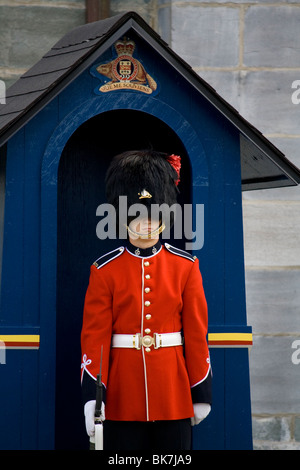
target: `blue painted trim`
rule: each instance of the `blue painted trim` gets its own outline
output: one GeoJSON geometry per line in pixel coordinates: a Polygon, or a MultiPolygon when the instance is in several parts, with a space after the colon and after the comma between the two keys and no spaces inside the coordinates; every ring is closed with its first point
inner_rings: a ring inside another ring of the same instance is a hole
{"type": "Polygon", "coordinates": [[[252,327],[247,325],[232,325],[228,324],[230,325],[209,325],[208,328],[208,333],[252,333],[252,327]]]}
{"type": "Polygon", "coordinates": [[[40,327],[38,326],[0,326],[0,335],[39,335],[40,333],[40,327]]]}
{"type": "Polygon", "coordinates": [[[156,117],[164,122],[171,127],[182,141],[188,151],[191,162],[194,162],[198,167],[204,164],[206,168],[206,172],[202,172],[202,180],[196,179],[195,186],[203,185],[207,185],[207,173],[206,156],[202,145],[196,132],[188,121],[176,110],[160,100],[155,98],[119,92],[116,92],[112,95],[108,95],[92,98],[86,101],[85,105],[77,107],[62,120],[52,135],[49,141],[43,158],[42,169],[42,184],[52,185],[56,185],[58,164],[64,147],[71,136],[84,122],[97,115],[108,111],[125,109],[141,111],[156,117]]]}

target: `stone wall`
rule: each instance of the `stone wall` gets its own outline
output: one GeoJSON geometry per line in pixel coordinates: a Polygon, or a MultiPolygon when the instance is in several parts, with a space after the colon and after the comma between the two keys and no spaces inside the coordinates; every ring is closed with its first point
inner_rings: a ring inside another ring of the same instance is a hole
{"type": "MultiPolygon", "coordinates": [[[[174,1],[160,0],[158,15],[160,32],[176,52],[180,55],[211,85],[247,119],[278,147],[293,162],[300,168],[300,104],[292,104],[292,94],[296,92],[292,87],[293,82],[300,79],[300,1],[283,2],[279,0],[233,1],[174,1]]],[[[300,449],[300,366],[297,352],[300,346],[300,187],[248,192],[243,194],[245,257],[248,324],[253,326],[254,342],[250,355],[250,366],[254,448],[259,449],[300,449]]]]}
{"type": "Polygon", "coordinates": [[[85,22],[85,0],[79,0],[50,1],[44,0],[0,0],[0,79],[4,80],[7,88],[40,59],[62,36],[75,27],[85,22]]]}
{"type": "MultiPolygon", "coordinates": [[[[300,78],[300,0],[285,1],[275,0],[232,1],[186,0],[111,0],[111,15],[131,10],[136,11],[207,81],[248,120],[285,153],[290,160],[300,168],[300,104],[292,103],[293,83],[300,78]]],[[[300,187],[243,193],[248,324],[253,326],[254,344],[250,354],[250,364],[254,444],[256,449],[300,449],[300,366],[297,353],[300,342],[300,187]]],[[[85,0],[0,0],[0,77],[8,86],[37,61],[68,31],[85,22],[85,0]]]]}

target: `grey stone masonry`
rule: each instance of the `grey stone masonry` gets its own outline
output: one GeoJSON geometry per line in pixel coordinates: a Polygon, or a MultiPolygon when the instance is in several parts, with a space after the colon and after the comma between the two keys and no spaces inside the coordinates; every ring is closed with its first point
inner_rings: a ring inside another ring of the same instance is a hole
{"type": "MultiPolygon", "coordinates": [[[[178,54],[182,56],[210,85],[279,148],[295,165],[300,166],[300,0],[242,0],[236,1],[210,0],[158,0],[158,31],[178,54]]],[[[293,187],[243,193],[244,241],[246,274],[247,316],[248,324],[253,327],[254,342],[250,355],[250,371],[253,423],[254,449],[300,449],[300,362],[300,296],[300,187],[293,187]]]]}
{"type": "MultiPolygon", "coordinates": [[[[72,29],[85,23],[86,17],[85,0],[0,0],[0,39],[1,43],[0,54],[0,80],[4,80],[7,88],[11,85],[34,64],[63,36],[72,29]]],[[[110,0],[110,16],[129,11],[135,11],[145,19],[154,29],[157,25],[157,0],[110,0]]]]}
{"type": "Polygon", "coordinates": [[[236,8],[228,8],[224,7],[216,8],[210,8],[208,7],[200,9],[193,6],[175,4],[172,14],[172,31],[176,31],[176,34],[172,34],[172,48],[190,64],[196,67],[202,66],[213,67],[234,67],[238,66],[239,60],[239,45],[238,41],[239,29],[239,10],[236,8]]]}
{"type": "Polygon", "coordinates": [[[73,1],[67,0],[59,2],[51,1],[41,1],[29,2],[13,0],[0,0],[0,7],[0,79],[4,80],[8,87],[15,81],[33,65],[65,34],[72,29],[79,25],[84,24],[85,20],[85,0],[77,0],[73,1]]]}
{"type": "Polygon", "coordinates": [[[244,51],[243,62],[245,66],[256,67],[300,67],[300,37],[299,33],[300,19],[300,8],[295,8],[295,4],[289,6],[287,1],[283,7],[283,2],[276,7],[264,6],[253,6],[245,11],[244,46],[244,51]]]}
{"type": "Polygon", "coordinates": [[[134,11],[140,15],[151,27],[156,28],[157,22],[157,4],[156,0],[110,0],[110,12],[111,16],[122,13],[125,13],[129,11],[134,11]]]}
{"type": "MultiPolygon", "coordinates": [[[[63,36],[77,26],[84,24],[86,19],[85,0],[0,0],[0,39],[1,43],[0,54],[0,80],[4,80],[7,88],[11,85],[34,64],[63,36]]],[[[139,14],[153,27],[157,27],[157,0],[110,0],[110,16],[129,11],[134,11],[139,14]]]]}

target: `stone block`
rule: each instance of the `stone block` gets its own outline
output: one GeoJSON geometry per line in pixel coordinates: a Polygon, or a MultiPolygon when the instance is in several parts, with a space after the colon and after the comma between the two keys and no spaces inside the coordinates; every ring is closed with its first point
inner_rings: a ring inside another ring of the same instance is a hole
{"type": "Polygon", "coordinates": [[[171,6],[167,6],[164,8],[159,9],[157,13],[158,25],[157,31],[158,33],[166,43],[171,45],[171,6]]]}
{"type": "Polygon", "coordinates": [[[300,405],[300,388],[299,384],[300,364],[297,365],[292,363],[292,356],[295,351],[292,347],[294,341],[299,340],[299,336],[255,336],[250,354],[250,380],[251,394],[252,414],[288,414],[299,413],[300,405]]]}
{"type": "Polygon", "coordinates": [[[153,7],[153,0],[143,0],[142,2],[139,0],[110,0],[110,17],[122,13],[126,13],[129,11],[133,11],[140,15],[150,26],[154,27],[155,25],[154,17],[152,9],[153,7]]]}
{"type": "Polygon", "coordinates": [[[237,66],[239,59],[239,9],[222,7],[218,8],[206,7],[202,7],[194,5],[178,5],[174,4],[172,8],[172,48],[188,63],[193,67],[213,66],[222,67],[237,66]]]}
{"type": "Polygon", "coordinates": [[[292,95],[295,90],[292,87],[292,83],[299,78],[299,72],[289,71],[280,71],[260,71],[244,72],[243,83],[243,89],[241,90],[240,109],[240,114],[264,134],[277,134],[281,135],[286,134],[299,136],[300,105],[293,104],[292,99],[292,95]]]}
{"type": "MultiPolygon", "coordinates": [[[[58,0],[37,0],[39,1],[35,1],[35,3],[41,3],[39,4],[48,3],[63,3],[67,5],[70,4],[71,7],[73,3],[74,4],[81,5],[83,8],[85,5],[85,0],[63,0],[63,2],[58,0]]],[[[19,0],[8,0],[8,3],[20,3],[19,0]]],[[[29,4],[30,0],[27,0],[29,4]]],[[[33,0],[32,3],[34,3],[33,0]]]]}
{"type": "Polygon", "coordinates": [[[85,8],[79,8],[48,6],[27,5],[11,6],[0,5],[0,17],[6,20],[1,22],[0,37],[0,43],[5,45],[0,54],[0,67],[9,67],[28,68],[33,65],[65,34],[77,26],[85,23],[85,8]]]}
{"type": "Polygon", "coordinates": [[[246,267],[254,266],[289,266],[300,267],[300,203],[296,201],[249,201],[243,201],[244,238],[245,256],[245,263],[246,267]]]}
{"type": "Polygon", "coordinates": [[[263,450],[268,451],[272,450],[283,451],[287,451],[300,450],[300,444],[292,441],[288,442],[267,441],[260,441],[258,440],[253,442],[253,449],[256,450],[263,450]]]}
{"type": "Polygon", "coordinates": [[[296,332],[300,333],[300,268],[292,270],[288,269],[278,270],[272,269],[250,270],[246,270],[246,288],[247,318],[248,324],[252,326],[253,332],[257,334],[292,334],[296,332]]]}
{"type": "Polygon", "coordinates": [[[282,417],[272,416],[270,417],[265,417],[253,418],[252,423],[253,434],[253,438],[257,440],[280,441],[287,441],[291,440],[292,417],[282,417]]]}
{"type": "Polygon", "coordinates": [[[244,40],[244,65],[248,67],[299,67],[300,41],[299,29],[300,15],[300,9],[290,4],[285,6],[280,5],[264,6],[250,6],[245,13],[244,40]]]}
{"type": "Polygon", "coordinates": [[[243,200],[254,200],[283,201],[300,201],[300,186],[292,186],[286,187],[278,188],[243,192],[243,200]]]}

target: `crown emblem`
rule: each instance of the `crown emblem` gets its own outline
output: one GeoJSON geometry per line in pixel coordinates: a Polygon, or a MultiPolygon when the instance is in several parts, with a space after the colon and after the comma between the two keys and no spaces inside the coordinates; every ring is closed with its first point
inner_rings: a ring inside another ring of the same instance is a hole
{"type": "Polygon", "coordinates": [[[105,93],[113,91],[127,90],[141,92],[149,95],[158,92],[156,82],[150,75],[140,61],[133,56],[136,48],[134,41],[127,37],[123,37],[114,43],[114,49],[118,55],[110,61],[93,66],[90,73],[105,82],[94,91],[97,94],[105,93]]]}
{"type": "Polygon", "coordinates": [[[118,55],[118,56],[123,55],[127,55],[132,56],[135,48],[135,44],[132,40],[125,38],[123,40],[118,40],[115,44],[115,49],[118,55]]]}

